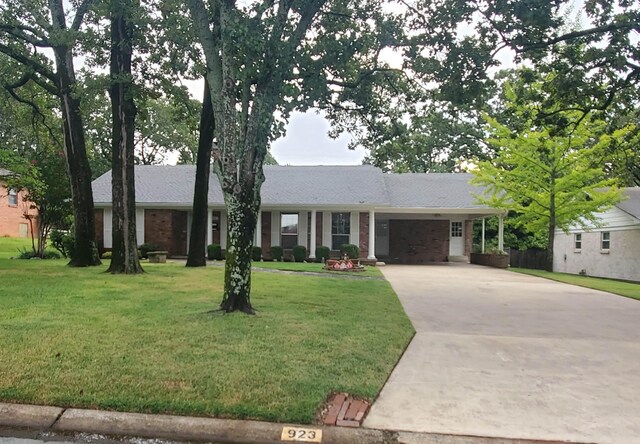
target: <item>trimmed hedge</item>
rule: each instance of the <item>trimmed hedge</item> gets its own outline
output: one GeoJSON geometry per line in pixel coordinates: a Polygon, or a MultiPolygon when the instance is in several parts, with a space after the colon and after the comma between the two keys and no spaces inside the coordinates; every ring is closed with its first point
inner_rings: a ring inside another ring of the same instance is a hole
{"type": "Polygon", "coordinates": [[[151,251],[156,251],[161,250],[161,248],[158,244],[154,243],[143,243],[138,247],[139,253],[141,258],[146,259],[148,258],[148,252],[151,251]]]}
{"type": "Polygon", "coordinates": [[[262,248],[257,246],[253,246],[252,249],[252,261],[257,262],[261,260],[262,256],[262,248]]]}
{"type": "Polygon", "coordinates": [[[350,259],[358,259],[360,255],[360,250],[358,246],[351,244],[343,244],[340,249],[341,253],[346,253],[350,259]]]}
{"type": "Polygon", "coordinates": [[[222,252],[221,245],[217,244],[211,244],[207,246],[207,258],[210,260],[221,260],[222,258],[222,252]]]}
{"type": "Polygon", "coordinates": [[[325,246],[321,246],[317,247],[315,252],[316,258],[319,262],[325,262],[329,259],[330,255],[330,248],[325,246]]]}
{"type": "Polygon", "coordinates": [[[297,245],[293,247],[292,252],[295,262],[304,262],[307,256],[307,250],[305,246],[299,245],[297,245]]]}
{"type": "Polygon", "coordinates": [[[270,254],[272,259],[278,261],[282,261],[283,255],[283,248],[279,246],[272,246],[270,250],[270,254]]]}

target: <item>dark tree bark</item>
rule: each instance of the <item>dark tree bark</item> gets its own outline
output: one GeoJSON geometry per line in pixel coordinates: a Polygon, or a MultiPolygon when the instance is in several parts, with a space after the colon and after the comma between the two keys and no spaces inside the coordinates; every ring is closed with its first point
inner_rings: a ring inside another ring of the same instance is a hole
{"type": "Polygon", "coordinates": [[[111,14],[111,56],[110,71],[111,77],[110,96],[112,105],[112,182],[113,217],[112,222],[112,258],[108,272],[132,274],[144,272],[138,259],[136,229],[134,162],[134,136],[136,109],[132,89],[133,84],[131,72],[133,25],[130,20],[133,7],[132,0],[113,0],[111,14]]]}
{"type": "MultiPolygon", "coordinates": [[[[56,79],[57,92],[60,99],[63,122],[63,128],[65,155],[70,180],[73,209],[75,238],[74,253],[68,265],[78,267],[101,265],[96,240],[94,205],[91,184],[91,171],[88,160],[83,127],[83,122],[80,110],[80,101],[74,94],[76,83],[73,61],[72,49],[64,44],[59,44],[52,47],[54,53],[57,72],[56,79]]],[[[51,15],[54,29],[67,30],[62,0],[50,0],[51,15]]]]}
{"type": "Polygon", "coordinates": [[[208,198],[212,145],[214,134],[214,118],[211,99],[211,95],[208,82],[205,77],[204,86],[203,106],[201,114],[196,173],[192,214],[192,221],[189,245],[189,251],[186,266],[193,267],[206,266],[206,250],[207,230],[211,230],[208,221],[208,198]]]}

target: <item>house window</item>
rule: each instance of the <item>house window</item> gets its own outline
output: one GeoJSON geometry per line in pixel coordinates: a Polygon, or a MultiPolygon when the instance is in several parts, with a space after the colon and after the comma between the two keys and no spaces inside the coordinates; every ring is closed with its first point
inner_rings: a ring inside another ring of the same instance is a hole
{"type": "Polygon", "coordinates": [[[332,241],[332,250],[339,250],[343,244],[348,244],[350,236],[350,212],[341,212],[339,213],[332,213],[332,223],[331,227],[332,241]]]}
{"type": "Polygon", "coordinates": [[[282,213],[281,216],[281,247],[284,249],[291,249],[298,244],[298,213],[282,213]]]}
{"type": "Polygon", "coordinates": [[[581,250],[582,242],[582,235],[581,233],[577,233],[575,234],[574,235],[574,247],[575,251],[579,251],[581,250]]]}
{"type": "Polygon", "coordinates": [[[18,194],[16,190],[12,189],[10,189],[8,193],[8,205],[11,206],[17,206],[18,204],[18,194]]]}
{"type": "Polygon", "coordinates": [[[463,222],[451,222],[451,237],[462,237],[463,228],[462,223],[463,222]]]}
{"type": "Polygon", "coordinates": [[[609,251],[610,247],[610,232],[602,232],[601,235],[601,250],[604,251],[609,251]]]}

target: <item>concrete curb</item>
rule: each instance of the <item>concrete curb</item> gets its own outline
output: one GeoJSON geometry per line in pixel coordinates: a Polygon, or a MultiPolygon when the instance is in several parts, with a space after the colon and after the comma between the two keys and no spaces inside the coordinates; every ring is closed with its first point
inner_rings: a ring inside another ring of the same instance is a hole
{"type": "Polygon", "coordinates": [[[250,444],[282,444],[283,427],[293,427],[305,429],[322,430],[322,441],[317,441],[326,444],[513,444],[558,443],[558,441],[539,441],[483,437],[477,437],[424,433],[400,432],[361,428],[348,428],[307,425],[299,425],[240,420],[132,413],[79,409],[65,409],[54,407],[0,403],[0,426],[20,430],[24,435],[25,429],[41,432],[66,435],[77,433],[85,433],[116,437],[164,439],[172,441],[177,441],[250,444]]]}
{"type": "Polygon", "coordinates": [[[30,405],[0,403],[0,426],[25,427],[23,428],[43,429],[50,428],[57,420],[65,409],[54,407],[30,405]]]}

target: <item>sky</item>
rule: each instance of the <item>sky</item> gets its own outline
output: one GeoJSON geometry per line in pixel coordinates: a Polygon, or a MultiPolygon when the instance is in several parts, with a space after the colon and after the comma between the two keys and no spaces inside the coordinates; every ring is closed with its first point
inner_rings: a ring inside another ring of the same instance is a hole
{"type": "Polygon", "coordinates": [[[306,113],[294,113],[291,118],[287,127],[287,132],[285,137],[276,141],[272,146],[271,153],[280,165],[361,165],[366,153],[362,147],[351,151],[347,146],[351,138],[348,134],[343,134],[336,139],[331,139],[327,134],[330,128],[329,122],[320,114],[311,111],[306,113]]]}

